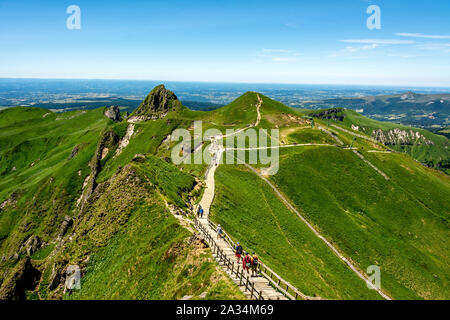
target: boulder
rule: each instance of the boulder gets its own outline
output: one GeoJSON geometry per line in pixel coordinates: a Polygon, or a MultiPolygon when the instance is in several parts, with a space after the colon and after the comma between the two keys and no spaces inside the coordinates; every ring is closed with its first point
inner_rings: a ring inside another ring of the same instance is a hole
{"type": "Polygon", "coordinates": [[[115,122],[121,122],[122,120],[121,113],[120,115],[120,110],[118,106],[112,106],[110,107],[105,109],[104,114],[105,116],[115,122]]]}

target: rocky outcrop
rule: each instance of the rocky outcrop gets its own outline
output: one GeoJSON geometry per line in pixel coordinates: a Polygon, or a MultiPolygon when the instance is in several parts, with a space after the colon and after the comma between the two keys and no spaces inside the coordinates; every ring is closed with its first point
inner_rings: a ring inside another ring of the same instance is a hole
{"type": "Polygon", "coordinates": [[[162,118],[166,116],[168,112],[176,110],[177,108],[181,106],[181,103],[173,92],[166,89],[164,85],[159,85],[153,89],[145,99],[135,111],[131,115],[127,122],[134,123],[142,121],[154,120],[162,118]]]}
{"type": "Polygon", "coordinates": [[[85,182],[85,186],[82,194],[80,198],[77,202],[78,207],[82,210],[84,207],[87,201],[94,191],[97,185],[96,180],[97,176],[101,169],[101,160],[105,157],[104,150],[106,149],[110,150],[114,148],[118,144],[120,139],[118,135],[111,129],[105,132],[99,142],[95,153],[89,165],[91,169],[91,173],[90,174],[85,182]]]}
{"type": "Polygon", "coordinates": [[[208,244],[202,234],[196,232],[188,238],[188,242],[192,245],[199,248],[208,248],[208,244]]]}
{"type": "Polygon", "coordinates": [[[131,124],[128,125],[127,130],[125,135],[119,142],[118,148],[117,148],[115,156],[118,156],[122,151],[129,143],[134,133],[135,125],[131,123],[131,124]]]}
{"type": "Polygon", "coordinates": [[[62,238],[66,233],[70,226],[71,227],[73,223],[73,222],[72,218],[68,216],[65,216],[64,220],[61,225],[58,235],[58,239],[62,239],[62,238]]]}
{"type": "Polygon", "coordinates": [[[20,261],[18,265],[14,270],[10,277],[4,281],[0,289],[0,300],[26,300],[25,291],[28,290],[34,290],[40,278],[41,273],[35,268],[33,266],[29,257],[28,256],[21,261],[20,261]]]}
{"type": "Polygon", "coordinates": [[[42,242],[38,236],[33,235],[25,242],[23,246],[25,247],[26,252],[28,256],[32,256],[37,250],[37,249],[41,247],[42,243],[42,242]]]}
{"type": "Polygon", "coordinates": [[[386,145],[412,145],[416,143],[420,144],[433,145],[434,143],[419,132],[411,130],[403,130],[396,128],[388,131],[384,131],[380,129],[373,130],[372,137],[378,141],[386,145]]]}
{"type": "Polygon", "coordinates": [[[52,271],[51,275],[49,279],[49,283],[48,288],[49,290],[53,290],[57,288],[63,281],[62,281],[64,277],[63,274],[63,268],[61,264],[57,264],[55,263],[52,267],[52,271]]]}
{"type": "Polygon", "coordinates": [[[14,206],[17,202],[18,195],[17,193],[13,193],[8,199],[1,203],[0,204],[0,212],[10,207],[14,206]]]}
{"type": "Polygon", "coordinates": [[[122,120],[121,113],[120,115],[120,110],[118,106],[112,106],[110,107],[105,109],[104,114],[105,116],[115,122],[121,122],[122,120]]]}

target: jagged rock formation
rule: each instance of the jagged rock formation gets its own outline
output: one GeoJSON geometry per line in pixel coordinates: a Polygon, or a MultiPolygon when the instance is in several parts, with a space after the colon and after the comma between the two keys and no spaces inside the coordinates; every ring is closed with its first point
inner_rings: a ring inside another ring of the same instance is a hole
{"type": "Polygon", "coordinates": [[[72,226],[73,222],[72,218],[66,215],[63,222],[62,222],[58,236],[58,239],[61,240],[62,238],[66,233],[68,229],[72,226]]]}
{"type": "Polygon", "coordinates": [[[133,124],[129,124],[125,135],[119,142],[118,148],[116,150],[115,156],[118,156],[122,151],[129,143],[134,133],[135,125],[133,124]]]}
{"type": "Polygon", "coordinates": [[[34,289],[40,277],[40,272],[35,268],[33,266],[29,257],[27,255],[18,265],[13,272],[10,277],[8,277],[2,285],[0,289],[0,300],[26,300],[25,291],[34,289]]]}
{"type": "Polygon", "coordinates": [[[40,238],[34,235],[33,234],[24,244],[24,246],[26,250],[28,256],[32,256],[42,244],[40,238]]]}
{"type": "Polygon", "coordinates": [[[112,106],[110,107],[105,109],[104,115],[108,118],[115,122],[121,122],[122,120],[121,113],[120,115],[120,110],[118,106],[112,106]]]}
{"type": "Polygon", "coordinates": [[[109,130],[104,133],[97,146],[95,154],[90,163],[91,172],[85,184],[82,195],[77,203],[78,207],[82,210],[87,201],[94,191],[97,185],[96,180],[97,176],[101,169],[101,160],[106,157],[109,152],[113,148],[118,145],[120,138],[113,130],[109,130]]]}
{"type": "Polygon", "coordinates": [[[181,103],[173,92],[166,89],[164,85],[159,85],[153,89],[145,99],[135,111],[131,115],[128,121],[133,123],[141,121],[145,121],[158,119],[162,118],[166,116],[168,112],[176,110],[177,108],[181,106],[181,103]]]}
{"type": "Polygon", "coordinates": [[[373,130],[372,137],[378,141],[386,145],[412,145],[416,142],[420,144],[422,143],[428,145],[433,145],[434,143],[419,132],[411,130],[403,130],[396,128],[388,131],[384,131],[380,129],[373,130]]]}

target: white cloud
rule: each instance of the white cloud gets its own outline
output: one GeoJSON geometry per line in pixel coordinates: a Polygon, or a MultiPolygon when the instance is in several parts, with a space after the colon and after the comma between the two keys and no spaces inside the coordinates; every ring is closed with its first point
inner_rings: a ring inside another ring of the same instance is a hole
{"type": "Polygon", "coordinates": [[[344,51],[353,52],[363,51],[372,50],[377,48],[381,46],[382,45],[378,44],[373,43],[375,44],[371,44],[360,46],[348,46],[344,48],[344,51]]]}
{"type": "Polygon", "coordinates": [[[272,61],[277,62],[285,62],[298,61],[298,58],[294,57],[272,57],[272,61]]]}
{"type": "Polygon", "coordinates": [[[262,52],[265,53],[288,53],[292,52],[290,50],[280,49],[262,49],[262,52]]]}
{"type": "Polygon", "coordinates": [[[395,35],[405,37],[412,37],[421,38],[438,39],[450,39],[450,35],[427,35],[419,33],[395,33],[395,35]]]}
{"type": "Polygon", "coordinates": [[[417,45],[417,49],[418,48],[422,50],[437,51],[442,51],[446,53],[449,53],[450,51],[450,43],[428,43],[430,44],[425,44],[417,45]]]}
{"type": "Polygon", "coordinates": [[[409,44],[413,44],[417,42],[410,40],[405,40],[385,39],[350,39],[348,40],[339,40],[340,42],[349,43],[369,44],[386,45],[394,45],[409,44]]]}

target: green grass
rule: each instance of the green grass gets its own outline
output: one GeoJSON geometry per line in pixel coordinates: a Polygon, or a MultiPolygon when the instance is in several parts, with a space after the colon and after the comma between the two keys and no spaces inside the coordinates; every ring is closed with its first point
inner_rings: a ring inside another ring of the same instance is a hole
{"type": "Polygon", "coordinates": [[[346,119],[341,123],[350,128],[352,124],[360,126],[362,131],[369,136],[371,136],[373,129],[380,129],[384,131],[388,131],[397,128],[402,130],[418,132],[424,136],[427,139],[433,142],[433,144],[417,143],[413,143],[409,145],[389,145],[389,147],[397,151],[406,153],[421,162],[435,168],[440,169],[448,174],[450,173],[450,169],[449,165],[450,159],[450,143],[447,137],[440,135],[434,134],[426,130],[406,126],[399,124],[387,122],[382,122],[370,119],[352,110],[343,110],[346,119]]]}
{"type": "Polygon", "coordinates": [[[55,247],[55,244],[50,244],[40,249],[34,253],[31,257],[31,259],[36,260],[42,260],[48,257],[55,247]]]}
{"type": "Polygon", "coordinates": [[[294,213],[288,210],[264,181],[240,166],[222,165],[216,172],[217,195],[212,208],[212,219],[222,224],[224,228],[236,241],[240,241],[246,250],[253,250],[257,252],[262,261],[304,293],[311,296],[318,296],[328,299],[376,299],[380,297],[374,292],[368,289],[363,281],[353,274],[351,270],[332,253],[328,247],[309,230],[294,213]]]}
{"type": "MultiPolygon", "coordinates": [[[[74,217],[74,224],[65,238],[73,237],[61,247],[48,245],[33,255],[33,263],[44,273],[39,293],[43,299],[59,298],[61,293],[47,289],[53,265],[79,264],[83,269],[83,290],[65,298],[76,299],[171,299],[189,295],[196,299],[206,290],[208,299],[242,298],[241,294],[214,262],[208,249],[202,249],[186,240],[190,235],[165,208],[165,201],[188,212],[191,202],[198,202],[203,190],[192,191],[196,179],[203,179],[207,165],[185,164],[175,167],[170,160],[171,149],[177,142],[162,143],[175,128],[191,128],[193,120],[203,120],[203,132],[212,127],[222,130],[242,128],[256,121],[257,93],[248,92],[225,107],[209,112],[194,111],[181,107],[159,120],[136,124],[133,138],[119,156],[115,156],[116,145],[100,163],[97,190],[81,212],[76,205],[102,135],[111,130],[120,138],[125,135],[129,123],[114,123],[103,116],[104,108],[58,114],[36,108],[9,108],[0,111],[0,204],[9,198],[11,203],[0,212],[0,252],[9,258],[30,235],[37,235],[46,243],[54,243],[65,215],[74,217]],[[73,157],[68,157],[76,146],[79,153],[73,157]],[[133,161],[136,153],[146,156],[133,161]]],[[[391,178],[387,181],[349,150],[335,147],[300,147],[280,149],[280,172],[270,178],[317,229],[338,247],[364,272],[369,265],[380,265],[382,274],[382,288],[396,299],[448,299],[449,263],[448,226],[450,179],[443,173],[424,167],[405,154],[369,153],[365,151],[386,148],[359,137],[353,144],[363,155],[391,178]]],[[[213,219],[222,223],[233,238],[242,242],[245,247],[257,251],[263,261],[306,294],[335,299],[379,299],[378,295],[369,289],[291,212],[277,198],[264,181],[242,167],[223,165],[217,171],[217,196],[212,207],[213,219]]],[[[279,128],[287,143],[336,143],[329,135],[312,128],[300,113],[260,94],[263,101],[260,128],[279,128]]],[[[425,136],[436,143],[431,146],[412,146],[407,152],[418,158],[439,159],[447,154],[445,138],[421,130],[425,136]]],[[[386,130],[397,125],[380,123],[349,112],[341,126],[347,127],[354,123],[366,128],[364,132],[376,127],[386,130]]],[[[347,146],[351,144],[354,136],[331,128],[347,146]]],[[[16,267],[16,261],[0,262],[0,274],[16,267]]],[[[36,292],[27,292],[29,298],[36,298],[36,292]]],[[[325,121],[317,120],[317,124],[326,125],[325,121]]],[[[23,248],[19,256],[26,256],[23,248]]]]}
{"type": "Polygon", "coordinates": [[[179,299],[186,295],[191,295],[198,298],[203,292],[207,292],[206,299],[243,298],[242,294],[234,284],[220,272],[208,249],[198,248],[187,240],[190,235],[167,210],[156,192],[155,187],[163,194],[168,193],[174,188],[182,189],[186,184],[187,175],[174,169],[170,170],[172,185],[160,184],[162,176],[148,175],[155,170],[165,171],[163,161],[152,157],[144,163],[134,164],[130,167],[124,168],[101,197],[89,210],[86,216],[76,228],[81,232],[86,231],[90,236],[77,239],[68,248],[68,258],[75,263],[81,261],[89,249],[90,258],[86,270],[86,275],[82,281],[82,289],[64,298],[73,299],[179,299]],[[122,197],[116,196],[123,193],[122,197]]]}
{"type": "Polygon", "coordinates": [[[373,162],[391,178],[389,182],[349,151],[336,148],[323,148],[317,149],[304,148],[281,150],[280,171],[271,179],[304,214],[315,225],[331,240],[364,270],[368,266],[374,264],[380,266],[382,273],[382,285],[394,298],[405,299],[417,298],[434,299],[449,299],[447,287],[449,275],[447,266],[450,262],[448,254],[448,209],[450,205],[450,197],[449,178],[441,174],[430,174],[426,169],[404,156],[387,154],[367,155],[370,160],[374,157],[390,158],[382,164],[373,162]],[[403,168],[405,158],[414,174],[403,168]]]}

